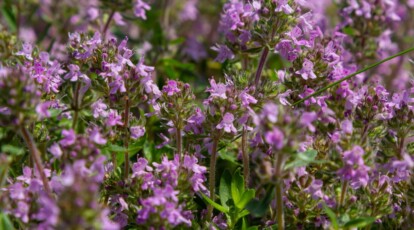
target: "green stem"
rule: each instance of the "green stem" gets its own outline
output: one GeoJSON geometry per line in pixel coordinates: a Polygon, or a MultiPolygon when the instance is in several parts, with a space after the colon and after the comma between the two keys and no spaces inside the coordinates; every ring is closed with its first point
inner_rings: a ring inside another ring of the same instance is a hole
{"type": "MultiPolygon", "coordinates": [[[[212,151],[210,161],[210,166],[209,183],[210,199],[213,201],[215,201],[215,180],[216,166],[217,150],[218,142],[218,138],[214,138],[212,146],[212,151]]],[[[207,220],[212,220],[213,207],[212,205],[208,205],[207,220]]]]}
{"type": "Polygon", "coordinates": [[[276,206],[276,218],[278,225],[278,230],[284,230],[285,228],[284,216],[283,199],[283,173],[284,161],[284,157],[282,153],[277,153],[277,158],[275,162],[275,178],[276,182],[275,186],[276,206]]]}
{"type": "Polygon", "coordinates": [[[110,14],[104,27],[104,29],[102,33],[102,36],[105,38],[107,31],[109,27],[109,25],[115,13],[115,10],[112,10],[110,14]]]}
{"type": "Polygon", "coordinates": [[[345,180],[342,185],[340,199],[339,204],[339,208],[343,206],[345,198],[348,185],[348,181],[345,180]]]}
{"type": "Polygon", "coordinates": [[[176,128],[176,143],[177,153],[180,157],[180,162],[182,162],[182,157],[183,159],[182,152],[182,139],[181,130],[180,128],[176,128]]]}
{"type": "Polygon", "coordinates": [[[242,132],[242,148],[241,146],[242,152],[243,167],[243,171],[245,182],[246,189],[248,187],[250,179],[250,169],[249,165],[250,161],[249,159],[249,155],[247,151],[247,132],[246,127],[244,127],[242,132]]]}
{"type": "Polygon", "coordinates": [[[74,97],[73,106],[74,114],[72,122],[72,129],[75,131],[78,120],[79,106],[79,95],[80,87],[81,85],[79,81],[76,84],[76,88],[74,93],[74,97]]]}
{"type": "Polygon", "coordinates": [[[260,58],[258,68],[255,75],[254,85],[257,90],[258,86],[263,69],[266,62],[267,57],[269,52],[269,48],[266,46],[263,50],[262,54],[260,58]]]}
{"type": "Polygon", "coordinates": [[[124,156],[124,180],[127,180],[129,173],[129,154],[128,150],[129,146],[129,133],[128,129],[129,125],[129,119],[130,107],[129,100],[128,96],[125,96],[125,102],[124,121],[124,127],[125,131],[124,144],[125,151],[124,156]]]}
{"type": "Polygon", "coordinates": [[[23,138],[26,144],[33,159],[40,176],[45,190],[47,194],[51,199],[52,197],[52,192],[49,185],[49,182],[44,172],[44,168],[41,159],[40,153],[38,149],[37,148],[36,144],[33,139],[33,138],[29,132],[26,128],[22,126],[20,129],[23,138]]]}
{"type": "Polygon", "coordinates": [[[414,51],[414,47],[408,49],[391,56],[384,59],[368,66],[343,78],[324,87],[318,90],[312,94],[307,96],[300,100],[292,104],[292,106],[298,105],[299,104],[307,100],[312,97],[316,96],[333,87],[359,74],[378,66],[382,64],[399,56],[401,56],[412,51],[414,51]]]}

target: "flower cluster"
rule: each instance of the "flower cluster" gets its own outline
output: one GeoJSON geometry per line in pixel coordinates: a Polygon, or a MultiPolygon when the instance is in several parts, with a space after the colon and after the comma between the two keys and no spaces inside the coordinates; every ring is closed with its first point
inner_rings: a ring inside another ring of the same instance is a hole
{"type": "Polygon", "coordinates": [[[0,28],[0,223],[6,229],[246,229],[387,229],[414,228],[414,89],[410,59],[414,13],[414,1],[366,0],[319,1],[291,0],[229,0],[219,4],[195,0],[98,0],[89,1],[54,1],[5,1],[1,3],[0,28]]]}

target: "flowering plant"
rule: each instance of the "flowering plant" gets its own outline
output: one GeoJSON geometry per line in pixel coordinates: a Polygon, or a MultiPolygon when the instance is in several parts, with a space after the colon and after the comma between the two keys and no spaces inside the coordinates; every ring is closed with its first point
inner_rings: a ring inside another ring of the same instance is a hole
{"type": "Polygon", "coordinates": [[[414,1],[368,0],[313,1],[295,0],[218,0],[213,2],[194,0],[99,0],[87,1],[5,0],[0,3],[0,176],[0,229],[331,229],[414,229],[414,91],[411,61],[414,1]]]}

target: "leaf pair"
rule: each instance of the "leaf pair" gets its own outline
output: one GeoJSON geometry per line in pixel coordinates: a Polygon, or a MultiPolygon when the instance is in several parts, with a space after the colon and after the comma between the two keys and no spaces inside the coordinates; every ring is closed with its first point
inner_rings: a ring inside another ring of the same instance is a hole
{"type": "MultiPolygon", "coordinates": [[[[233,229],[239,220],[250,213],[246,208],[247,204],[255,197],[255,189],[245,189],[244,179],[240,172],[240,170],[236,170],[234,174],[232,175],[227,171],[224,172],[220,180],[219,192],[220,200],[221,205],[215,202],[206,196],[202,195],[206,202],[213,206],[213,207],[226,215],[227,219],[228,226],[233,229]]],[[[245,220],[242,224],[242,229],[248,229],[245,220]]]]}

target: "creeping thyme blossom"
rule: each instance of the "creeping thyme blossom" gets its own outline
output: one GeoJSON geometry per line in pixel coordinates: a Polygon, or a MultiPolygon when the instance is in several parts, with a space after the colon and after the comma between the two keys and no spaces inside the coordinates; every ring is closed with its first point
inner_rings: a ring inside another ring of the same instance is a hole
{"type": "Polygon", "coordinates": [[[221,83],[215,83],[217,82],[213,79],[210,79],[210,87],[205,91],[210,93],[210,95],[209,99],[206,100],[209,101],[210,101],[215,98],[227,99],[226,90],[227,92],[227,87],[225,84],[221,83]]]}
{"type": "Polygon", "coordinates": [[[131,138],[133,139],[137,139],[143,136],[144,136],[145,132],[145,127],[139,126],[134,126],[130,127],[131,138]]]}
{"type": "Polygon", "coordinates": [[[316,79],[316,76],[314,72],[313,71],[314,64],[311,61],[307,59],[306,59],[303,61],[303,65],[301,70],[296,72],[296,73],[301,75],[303,79],[308,80],[309,78],[312,79],[316,79]]]}
{"type": "Polygon", "coordinates": [[[95,127],[89,132],[89,135],[92,141],[96,143],[97,144],[102,145],[106,144],[107,140],[103,137],[102,136],[100,133],[99,128],[95,127]]]}
{"type": "Polygon", "coordinates": [[[301,117],[299,123],[305,127],[307,127],[311,132],[315,132],[316,128],[313,126],[312,122],[314,122],[317,118],[317,114],[314,112],[304,112],[301,117]]]}
{"type": "Polygon", "coordinates": [[[347,119],[341,122],[341,128],[344,133],[349,135],[352,134],[353,130],[353,125],[351,121],[347,119]]]}
{"type": "Polygon", "coordinates": [[[62,133],[63,139],[59,141],[62,146],[67,146],[72,145],[74,144],[76,139],[76,135],[73,129],[69,129],[71,130],[63,130],[62,133]]]}
{"type": "Polygon", "coordinates": [[[96,118],[100,117],[104,118],[108,116],[108,110],[107,112],[108,107],[103,101],[102,99],[99,99],[91,105],[92,113],[93,117],[96,118]]]}
{"type": "Polygon", "coordinates": [[[33,50],[33,46],[29,43],[24,43],[22,46],[22,50],[16,53],[16,55],[20,56],[24,56],[27,59],[31,61],[32,60],[33,60],[32,54],[33,50]]]}
{"type": "Polygon", "coordinates": [[[146,15],[146,11],[150,10],[151,9],[150,5],[148,5],[145,1],[141,0],[134,0],[134,6],[133,11],[136,17],[146,20],[147,19],[146,15]]]}
{"type": "Polygon", "coordinates": [[[185,127],[185,131],[190,132],[188,131],[192,131],[195,134],[201,134],[203,130],[202,128],[202,124],[203,124],[205,120],[205,116],[201,109],[200,108],[196,108],[195,111],[195,113],[187,119],[187,124],[185,127]]]}
{"type": "Polygon", "coordinates": [[[235,59],[234,58],[235,56],[233,52],[225,45],[216,44],[216,46],[211,47],[211,49],[217,52],[218,52],[218,54],[215,60],[216,61],[222,63],[227,60],[235,59]]]}
{"type": "Polygon", "coordinates": [[[355,146],[350,150],[343,152],[343,160],[344,166],[337,172],[341,179],[345,181],[349,181],[351,188],[357,189],[361,187],[365,187],[368,183],[369,177],[368,173],[370,169],[369,167],[365,165],[363,157],[364,151],[360,146],[355,146]]]}
{"type": "Polygon", "coordinates": [[[276,149],[279,150],[283,148],[285,139],[282,131],[276,127],[272,130],[265,133],[265,140],[268,144],[272,146],[276,149]]]}
{"type": "Polygon", "coordinates": [[[242,91],[239,96],[241,100],[243,106],[248,106],[250,104],[256,104],[257,102],[257,100],[252,96],[245,91],[242,91]]]}
{"type": "Polygon", "coordinates": [[[225,131],[223,132],[232,133],[236,133],[237,131],[233,124],[234,120],[234,115],[230,113],[226,112],[228,113],[224,114],[222,121],[215,127],[218,129],[222,129],[225,131]]]}
{"type": "Polygon", "coordinates": [[[287,3],[290,1],[286,0],[273,0],[273,2],[275,2],[277,6],[275,10],[275,12],[282,12],[282,11],[286,14],[290,14],[294,12],[294,11],[290,5],[287,3]]]}
{"type": "Polygon", "coordinates": [[[49,108],[52,103],[51,101],[48,101],[41,103],[36,106],[36,111],[39,116],[40,119],[50,117],[51,115],[51,114],[48,109],[49,109],[49,108]]]}
{"type": "Polygon", "coordinates": [[[168,96],[171,96],[181,91],[177,86],[177,82],[173,80],[168,80],[167,85],[166,84],[163,88],[163,92],[167,93],[168,96]]]}

